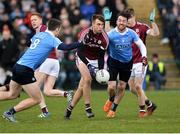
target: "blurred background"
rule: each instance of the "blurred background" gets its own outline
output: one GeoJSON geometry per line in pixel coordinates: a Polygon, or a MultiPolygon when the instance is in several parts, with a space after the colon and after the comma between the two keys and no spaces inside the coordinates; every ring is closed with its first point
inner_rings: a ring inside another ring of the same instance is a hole
{"type": "MultiPolygon", "coordinates": [[[[12,75],[11,71],[13,66],[20,56],[27,48],[27,42],[33,36],[34,32],[31,27],[29,18],[32,12],[39,12],[43,17],[44,24],[51,18],[57,18],[61,20],[63,28],[60,39],[67,44],[78,40],[78,33],[83,29],[90,26],[91,22],[90,23],[91,16],[95,13],[102,14],[102,9],[108,6],[113,13],[111,20],[111,26],[115,28],[117,14],[126,8],[131,7],[135,9],[136,16],[138,21],[147,23],[150,26],[149,16],[151,11],[156,7],[156,22],[158,25],[161,32],[160,37],[148,37],[147,40],[148,60],[153,63],[159,61],[164,64],[165,68],[161,70],[159,70],[163,78],[160,88],[154,86],[151,78],[149,78],[152,70],[149,69],[144,86],[144,90],[165,90],[180,89],[180,0],[0,0],[0,86],[8,83],[12,75]],[[154,55],[157,55],[155,61],[154,60],[154,55]]],[[[75,63],[75,51],[65,52],[67,51],[60,51],[57,53],[61,67],[61,70],[55,86],[58,88],[62,88],[67,89],[75,87],[80,79],[80,75],[75,63]]],[[[107,88],[105,86],[100,85],[94,81],[93,88],[107,88]]]]}

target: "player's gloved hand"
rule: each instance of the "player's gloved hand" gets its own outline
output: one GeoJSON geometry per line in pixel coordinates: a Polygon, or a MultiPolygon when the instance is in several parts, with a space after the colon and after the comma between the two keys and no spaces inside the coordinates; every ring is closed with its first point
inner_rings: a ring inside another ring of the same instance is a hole
{"type": "Polygon", "coordinates": [[[155,10],[154,8],[153,10],[150,14],[149,19],[152,23],[153,22],[155,21],[155,13],[156,15],[155,10]]]}
{"type": "Polygon", "coordinates": [[[112,11],[111,13],[108,7],[104,7],[103,10],[103,15],[105,19],[105,21],[110,21],[110,20],[112,16],[112,11]]]}
{"type": "Polygon", "coordinates": [[[87,66],[92,77],[95,77],[96,75],[97,70],[98,72],[98,68],[94,66],[89,63],[87,66]]]}
{"type": "Polygon", "coordinates": [[[146,66],[148,64],[147,57],[142,57],[142,62],[143,66],[146,66]]]}

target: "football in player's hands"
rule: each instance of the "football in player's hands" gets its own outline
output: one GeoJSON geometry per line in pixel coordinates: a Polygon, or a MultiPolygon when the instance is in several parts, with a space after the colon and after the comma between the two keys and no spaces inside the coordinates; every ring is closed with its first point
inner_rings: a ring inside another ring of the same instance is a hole
{"type": "Polygon", "coordinates": [[[143,66],[146,66],[148,64],[147,57],[143,56],[145,57],[142,57],[142,62],[143,66]]]}

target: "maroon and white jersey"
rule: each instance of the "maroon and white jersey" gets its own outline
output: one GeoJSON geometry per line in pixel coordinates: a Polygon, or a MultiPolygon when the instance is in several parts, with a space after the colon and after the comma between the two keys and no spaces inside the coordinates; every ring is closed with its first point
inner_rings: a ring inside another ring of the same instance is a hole
{"type": "MultiPolygon", "coordinates": [[[[146,45],[146,42],[147,32],[150,28],[147,24],[138,22],[137,21],[134,27],[131,27],[131,29],[133,29],[138,35],[145,45],[146,45]]],[[[140,50],[137,45],[133,43],[132,47],[133,53],[133,63],[137,63],[142,62],[142,56],[140,50]]]]}
{"type": "MultiPolygon", "coordinates": [[[[98,34],[94,34],[93,32],[93,40],[89,41],[91,42],[89,43],[85,45],[84,44],[83,50],[80,50],[80,54],[81,53],[90,60],[95,60],[99,58],[98,56],[100,48],[101,49],[106,50],[108,46],[109,42],[108,36],[107,35],[105,31],[103,29],[103,32],[98,34]]],[[[78,40],[82,41],[85,36],[92,28],[90,27],[91,28],[87,28],[81,31],[80,35],[80,39],[78,40]]]]}
{"type": "MultiPolygon", "coordinates": [[[[58,59],[56,53],[56,49],[53,49],[49,55],[48,58],[57,59],[58,59]]],[[[41,25],[40,32],[45,32],[45,31],[47,28],[47,26],[45,25],[41,25]]]]}

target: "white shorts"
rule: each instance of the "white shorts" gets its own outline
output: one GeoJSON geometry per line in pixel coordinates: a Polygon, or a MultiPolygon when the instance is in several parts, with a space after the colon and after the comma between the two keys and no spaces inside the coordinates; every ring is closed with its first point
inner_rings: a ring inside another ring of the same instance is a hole
{"type": "MultiPolygon", "coordinates": [[[[87,58],[86,58],[90,64],[98,68],[98,60],[90,60],[87,58]]],[[[76,61],[77,67],[78,65],[83,63],[83,62],[77,55],[76,61]]]]}
{"type": "Polygon", "coordinates": [[[137,63],[133,64],[131,75],[130,77],[133,78],[137,77],[141,77],[144,78],[146,74],[147,69],[147,65],[143,70],[143,66],[142,63],[137,63]]]}
{"type": "Polygon", "coordinates": [[[59,61],[57,59],[47,58],[36,71],[47,74],[51,76],[55,76],[57,78],[59,74],[60,68],[59,61]]]}

